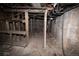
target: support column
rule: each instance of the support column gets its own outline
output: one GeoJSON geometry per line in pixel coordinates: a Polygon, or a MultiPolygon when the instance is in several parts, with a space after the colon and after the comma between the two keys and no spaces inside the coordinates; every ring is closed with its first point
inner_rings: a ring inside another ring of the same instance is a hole
{"type": "Polygon", "coordinates": [[[44,48],[46,48],[46,36],[47,24],[47,11],[46,9],[44,16],[44,48]]]}
{"type": "Polygon", "coordinates": [[[28,41],[29,38],[29,24],[28,15],[28,11],[25,11],[25,26],[27,38],[28,41]]]}

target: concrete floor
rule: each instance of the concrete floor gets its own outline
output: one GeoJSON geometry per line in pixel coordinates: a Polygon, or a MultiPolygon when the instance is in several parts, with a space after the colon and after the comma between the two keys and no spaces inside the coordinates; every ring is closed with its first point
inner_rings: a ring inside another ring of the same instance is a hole
{"type": "MultiPolygon", "coordinates": [[[[5,55],[17,56],[49,56],[62,55],[62,51],[58,46],[56,42],[56,39],[49,34],[48,36],[47,34],[47,48],[43,48],[43,43],[44,45],[43,40],[43,34],[34,34],[36,35],[32,35],[30,38],[28,46],[26,47],[14,46],[4,45],[4,47],[11,47],[7,50],[9,51],[4,51],[6,52],[2,54],[5,55]]],[[[6,50],[8,49],[4,49],[6,50]]]]}

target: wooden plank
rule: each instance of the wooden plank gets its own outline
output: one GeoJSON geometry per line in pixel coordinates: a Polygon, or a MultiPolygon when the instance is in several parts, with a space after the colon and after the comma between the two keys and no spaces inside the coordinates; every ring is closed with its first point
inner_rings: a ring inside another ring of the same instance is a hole
{"type": "Polygon", "coordinates": [[[31,31],[32,34],[32,23],[33,19],[30,19],[31,27],[30,25],[31,31]]]}
{"type": "Polygon", "coordinates": [[[47,11],[46,9],[44,16],[44,48],[46,48],[46,35],[47,23],[47,11]]]}
{"type": "Polygon", "coordinates": [[[9,22],[7,20],[6,23],[7,31],[9,31],[9,22]]]}
{"type": "Polygon", "coordinates": [[[41,10],[35,9],[7,9],[3,11],[12,12],[25,12],[28,11],[26,12],[38,13],[44,13],[45,10],[41,10]]]}
{"type": "Polygon", "coordinates": [[[28,12],[37,13],[44,13],[45,10],[38,10],[34,9],[36,10],[29,9],[28,12]]]}
{"type": "Polygon", "coordinates": [[[23,9],[7,9],[3,11],[7,12],[25,12],[27,10],[23,9]]]}
{"type": "Polygon", "coordinates": [[[26,31],[27,39],[29,38],[29,23],[28,16],[28,12],[26,10],[25,15],[25,27],[26,31]]]}
{"type": "Polygon", "coordinates": [[[13,22],[13,29],[15,32],[15,22],[13,22]]]}
{"type": "Polygon", "coordinates": [[[40,7],[36,8],[38,7],[33,7],[21,6],[11,6],[12,9],[36,9],[40,10],[41,9],[45,10],[47,8],[45,7],[40,7]]]}
{"type": "Polygon", "coordinates": [[[27,33],[24,31],[0,31],[0,33],[6,33],[11,34],[9,33],[16,34],[20,34],[25,35],[27,33]]]}

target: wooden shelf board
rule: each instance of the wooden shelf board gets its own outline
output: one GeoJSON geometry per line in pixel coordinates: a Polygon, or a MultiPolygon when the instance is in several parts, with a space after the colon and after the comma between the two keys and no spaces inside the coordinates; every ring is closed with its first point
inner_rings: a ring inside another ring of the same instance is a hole
{"type": "Polygon", "coordinates": [[[24,34],[25,36],[26,32],[24,31],[0,31],[0,33],[4,33],[13,34],[24,34]]]}

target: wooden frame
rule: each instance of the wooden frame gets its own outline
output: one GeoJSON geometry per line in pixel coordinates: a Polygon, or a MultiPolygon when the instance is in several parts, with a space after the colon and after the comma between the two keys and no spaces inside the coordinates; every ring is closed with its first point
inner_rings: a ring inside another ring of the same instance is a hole
{"type": "Polygon", "coordinates": [[[29,39],[29,22],[28,18],[29,20],[28,16],[28,12],[26,10],[25,13],[25,17],[26,29],[25,27],[26,31],[27,39],[29,39]]]}
{"type": "Polygon", "coordinates": [[[46,48],[46,35],[47,23],[47,14],[48,10],[46,9],[41,9],[41,10],[37,8],[38,9],[7,9],[4,11],[13,12],[25,12],[25,17],[26,29],[25,27],[26,31],[27,39],[29,39],[29,25],[28,25],[29,23],[28,20],[29,22],[28,18],[29,20],[28,14],[29,12],[36,13],[44,13],[44,48],[46,48]]]}

